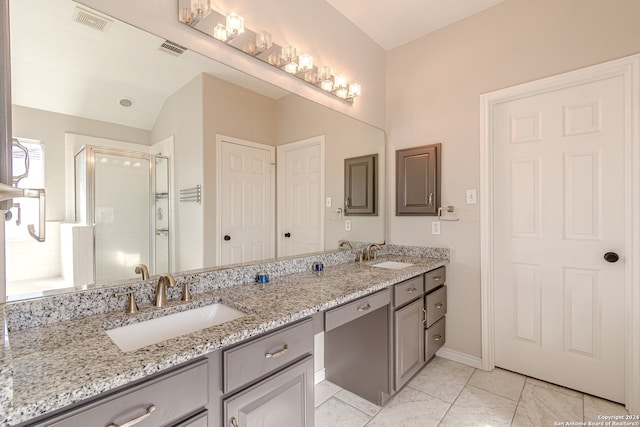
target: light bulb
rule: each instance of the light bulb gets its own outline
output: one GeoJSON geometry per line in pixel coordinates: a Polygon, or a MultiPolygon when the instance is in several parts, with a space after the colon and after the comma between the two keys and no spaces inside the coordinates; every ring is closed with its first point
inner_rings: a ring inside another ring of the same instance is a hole
{"type": "Polygon", "coordinates": [[[266,31],[262,31],[256,35],[256,44],[259,49],[266,50],[272,47],[272,37],[270,33],[266,31]]]}
{"type": "Polygon", "coordinates": [[[248,54],[252,56],[254,56],[257,52],[256,43],[252,41],[248,41],[244,43],[243,47],[243,51],[248,54]]]}
{"type": "Polygon", "coordinates": [[[282,48],[282,59],[286,62],[291,62],[295,59],[296,55],[296,48],[292,46],[287,46],[282,48]]]}
{"type": "Polygon", "coordinates": [[[308,54],[304,54],[298,57],[298,63],[300,70],[310,70],[313,66],[313,57],[308,54]]]}
{"type": "Polygon", "coordinates": [[[341,97],[339,98],[346,99],[348,96],[348,92],[346,88],[341,88],[336,91],[336,96],[341,97]]]}
{"type": "Polygon", "coordinates": [[[223,41],[221,42],[226,42],[228,38],[228,35],[226,27],[224,24],[220,23],[214,27],[213,36],[218,40],[223,41]]]}
{"type": "Polygon", "coordinates": [[[191,12],[193,17],[197,16],[201,19],[203,19],[210,15],[212,11],[211,0],[191,0],[191,12]]]}
{"type": "Polygon", "coordinates": [[[353,97],[360,96],[361,94],[361,87],[358,83],[354,83],[349,85],[349,90],[348,95],[349,97],[353,97]]]}
{"type": "Polygon", "coordinates": [[[285,64],[284,70],[288,73],[292,74],[296,74],[298,67],[297,63],[291,62],[286,65],[285,64]]]}
{"type": "Polygon", "coordinates": [[[226,23],[226,28],[229,35],[238,35],[244,32],[244,18],[237,14],[233,12],[227,16],[226,23]]]}
{"type": "Polygon", "coordinates": [[[318,79],[321,80],[326,80],[330,79],[332,74],[331,69],[329,66],[323,65],[325,66],[322,66],[318,67],[318,79]]]}
{"type": "Polygon", "coordinates": [[[337,75],[335,78],[334,86],[339,89],[340,88],[346,88],[347,86],[347,80],[346,76],[342,75],[337,75]]]}
{"type": "Polygon", "coordinates": [[[333,90],[333,82],[330,80],[325,80],[323,81],[322,81],[321,85],[320,85],[322,89],[329,92],[333,90]]]}

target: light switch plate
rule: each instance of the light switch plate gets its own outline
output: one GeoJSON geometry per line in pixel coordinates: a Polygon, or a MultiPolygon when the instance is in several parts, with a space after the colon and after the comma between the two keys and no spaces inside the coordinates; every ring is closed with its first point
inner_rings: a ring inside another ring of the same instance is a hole
{"type": "Polygon", "coordinates": [[[476,189],[467,189],[466,192],[466,204],[470,205],[473,204],[477,204],[477,193],[476,189]]]}
{"type": "Polygon", "coordinates": [[[331,208],[332,206],[332,202],[331,197],[326,197],[326,208],[331,208]]]}
{"type": "Polygon", "coordinates": [[[352,229],[352,224],[351,220],[346,220],[345,223],[345,231],[351,231],[352,229]]]}
{"type": "Polygon", "coordinates": [[[431,223],[431,230],[433,235],[440,235],[441,229],[440,225],[442,224],[438,221],[435,221],[431,223]]]}

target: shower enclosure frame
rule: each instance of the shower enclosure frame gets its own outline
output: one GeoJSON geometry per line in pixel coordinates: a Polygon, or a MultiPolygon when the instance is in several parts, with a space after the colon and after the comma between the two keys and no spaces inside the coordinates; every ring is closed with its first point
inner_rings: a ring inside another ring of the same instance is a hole
{"type": "Polygon", "coordinates": [[[167,239],[167,264],[171,269],[173,232],[171,225],[171,201],[173,197],[171,189],[171,174],[169,157],[125,149],[99,146],[84,144],[74,155],[74,194],[75,222],[83,222],[87,225],[94,226],[93,251],[93,271],[94,283],[97,283],[96,238],[95,232],[96,218],[96,154],[103,154],[145,160],[149,162],[148,176],[149,188],[149,201],[148,248],[149,254],[148,267],[150,272],[156,272],[156,217],[155,213],[157,201],[156,194],[156,158],[167,159],[167,180],[168,202],[167,239]],[[78,168],[77,157],[85,152],[84,164],[85,170],[84,182],[86,199],[84,201],[85,206],[86,218],[78,218],[78,168]]]}

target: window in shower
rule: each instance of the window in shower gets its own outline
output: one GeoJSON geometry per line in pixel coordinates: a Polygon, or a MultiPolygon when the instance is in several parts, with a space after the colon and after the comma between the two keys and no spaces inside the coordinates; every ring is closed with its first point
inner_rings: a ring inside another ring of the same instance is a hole
{"type": "MultiPolygon", "coordinates": [[[[28,151],[28,157],[26,160],[24,151],[14,148],[12,151],[12,161],[13,175],[18,176],[26,173],[26,165],[28,165],[28,175],[19,181],[18,187],[23,188],[44,188],[44,144],[40,141],[21,138],[16,138],[20,144],[28,151]]],[[[14,201],[14,206],[11,210],[12,219],[5,224],[6,241],[27,241],[34,240],[30,236],[27,230],[27,224],[38,224],[39,220],[39,203],[38,199],[30,198],[16,198],[14,201]]]]}

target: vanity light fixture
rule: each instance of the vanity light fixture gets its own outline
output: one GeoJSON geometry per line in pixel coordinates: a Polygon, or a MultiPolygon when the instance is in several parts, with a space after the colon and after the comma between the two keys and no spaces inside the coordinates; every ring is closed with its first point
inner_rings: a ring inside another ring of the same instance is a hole
{"type": "Polygon", "coordinates": [[[233,12],[226,16],[214,10],[212,4],[212,0],[178,0],[179,6],[179,20],[184,23],[206,34],[251,56],[280,69],[339,98],[353,104],[353,98],[361,96],[362,88],[357,82],[349,84],[346,76],[342,74],[334,75],[332,69],[326,65],[314,65],[314,57],[307,53],[298,55],[296,47],[290,45],[280,46],[272,41],[272,36],[268,31],[254,32],[244,27],[244,18],[237,13],[233,12]]]}

